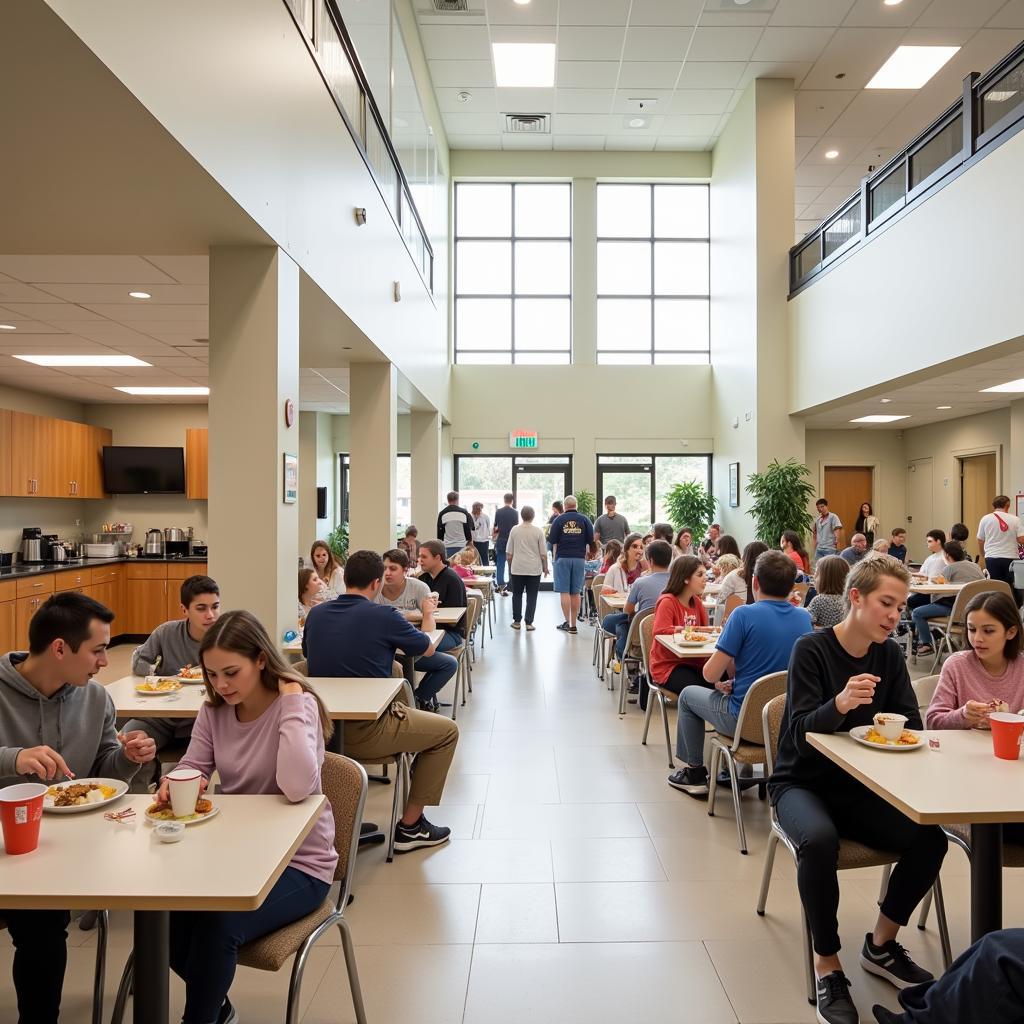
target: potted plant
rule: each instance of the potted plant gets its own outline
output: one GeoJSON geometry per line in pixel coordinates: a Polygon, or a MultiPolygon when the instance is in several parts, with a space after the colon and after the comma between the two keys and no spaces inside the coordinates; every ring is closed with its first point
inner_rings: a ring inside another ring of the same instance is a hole
{"type": "Polygon", "coordinates": [[[577,504],[578,511],[593,521],[596,515],[596,498],[593,492],[583,489],[576,492],[577,504]]]}
{"type": "Polygon", "coordinates": [[[755,519],[755,537],[773,548],[778,547],[783,531],[793,530],[803,538],[808,536],[813,526],[813,518],[808,509],[815,494],[808,468],[793,458],[781,464],[776,458],[762,472],[750,474],[745,488],[754,499],[749,514],[755,519]]]}
{"type": "Polygon", "coordinates": [[[700,482],[686,481],[675,484],[664,497],[666,513],[676,532],[685,527],[692,530],[696,542],[704,537],[716,513],[717,501],[700,482]]]}
{"type": "Polygon", "coordinates": [[[347,523],[341,522],[325,538],[327,545],[340,562],[344,563],[347,558],[349,539],[347,523]]]}

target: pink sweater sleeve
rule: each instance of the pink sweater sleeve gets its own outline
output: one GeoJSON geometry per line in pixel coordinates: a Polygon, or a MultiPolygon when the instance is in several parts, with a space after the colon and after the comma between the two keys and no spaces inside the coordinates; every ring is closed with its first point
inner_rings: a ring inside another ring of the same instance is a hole
{"type": "Polygon", "coordinates": [[[310,694],[282,694],[279,724],[279,743],[277,755],[276,779],[282,793],[290,802],[298,802],[310,795],[321,792],[320,770],[323,759],[323,738],[316,701],[310,694]]]}
{"type": "Polygon", "coordinates": [[[178,767],[188,767],[200,771],[206,779],[210,779],[216,768],[210,706],[205,704],[200,709],[194,723],[191,738],[186,753],[179,763],[178,767]]]}
{"type": "Polygon", "coordinates": [[[962,661],[953,656],[943,665],[938,684],[926,713],[926,728],[938,730],[949,729],[969,729],[970,725],[960,710],[968,699],[974,699],[969,692],[969,682],[964,677],[962,661]]]}

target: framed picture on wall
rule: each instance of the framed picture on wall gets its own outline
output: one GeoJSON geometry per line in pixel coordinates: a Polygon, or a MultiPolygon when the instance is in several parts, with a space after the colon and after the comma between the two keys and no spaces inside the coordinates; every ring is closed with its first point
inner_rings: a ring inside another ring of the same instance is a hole
{"type": "Polygon", "coordinates": [[[739,462],[729,463],[729,503],[730,507],[735,508],[739,507],[739,462]]]}
{"type": "Polygon", "coordinates": [[[296,455],[284,452],[283,459],[283,503],[296,503],[298,490],[298,459],[296,455]]]}

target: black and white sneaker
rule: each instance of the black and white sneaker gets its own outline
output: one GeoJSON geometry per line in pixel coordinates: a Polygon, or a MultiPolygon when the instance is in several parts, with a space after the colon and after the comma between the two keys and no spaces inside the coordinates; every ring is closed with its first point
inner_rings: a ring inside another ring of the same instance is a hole
{"type": "Polygon", "coordinates": [[[904,1024],[909,1019],[906,1014],[894,1012],[879,1004],[875,1004],[872,1008],[872,1012],[876,1020],[877,1024],[904,1024]]]}
{"type": "Polygon", "coordinates": [[[218,1024],[238,1024],[239,1018],[236,1010],[228,999],[225,999],[218,1018],[218,1024]]]}
{"type": "Polygon", "coordinates": [[[876,947],[871,940],[871,935],[867,933],[859,961],[864,969],[888,981],[898,989],[902,989],[934,980],[932,974],[915,963],[904,948],[894,939],[876,947]]]}
{"type": "Polygon", "coordinates": [[[521,630],[521,622],[517,621],[513,621],[510,627],[516,630],[521,630]]]}
{"type": "Polygon", "coordinates": [[[858,1024],[859,1018],[857,1009],[849,995],[850,982],[842,971],[834,971],[816,980],[816,1019],[823,1024],[858,1024]]]}
{"type": "Polygon", "coordinates": [[[699,797],[705,797],[709,794],[708,775],[706,767],[696,767],[688,766],[685,768],[675,772],[667,780],[669,785],[692,796],[699,797]]]}
{"type": "Polygon", "coordinates": [[[558,630],[567,631],[567,633],[570,629],[568,621],[564,621],[556,627],[558,630]]]}
{"type": "Polygon", "coordinates": [[[433,697],[426,701],[422,701],[417,698],[416,705],[418,710],[420,710],[435,713],[440,713],[440,705],[436,697],[433,697]]]}
{"type": "Polygon", "coordinates": [[[569,634],[574,635],[578,634],[578,630],[576,626],[568,626],[566,630],[569,634]]]}
{"type": "Polygon", "coordinates": [[[441,845],[449,840],[451,830],[447,827],[432,825],[422,814],[417,823],[411,826],[404,825],[400,820],[396,827],[394,848],[396,852],[408,852],[416,849],[441,845]]]}

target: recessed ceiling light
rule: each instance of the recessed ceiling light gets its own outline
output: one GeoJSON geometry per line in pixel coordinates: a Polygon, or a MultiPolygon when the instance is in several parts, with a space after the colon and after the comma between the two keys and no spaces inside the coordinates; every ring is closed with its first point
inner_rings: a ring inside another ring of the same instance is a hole
{"type": "Polygon", "coordinates": [[[209,396],[209,387],[139,387],[125,386],[123,387],[115,387],[114,389],[130,395],[141,396],[209,396]]]}
{"type": "Polygon", "coordinates": [[[827,159],[836,159],[839,155],[839,151],[834,149],[827,150],[824,155],[827,159]]]}
{"type": "Polygon", "coordinates": [[[640,117],[636,117],[630,119],[628,123],[630,128],[640,128],[645,126],[647,122],[644,118],[640,117]]]}
{"type": "Polygon", "coordinates": [[[528,5],[532,0],[513,0],[517,5],[524,6],[528,5]]]}
{"type": "Polygon", "coordinates": [[[867,84],[867,89],[921,89],[961,48],[957,46],[899,46],[867,84]]]}
{"type": "Polygon", "coordinates": [[[884,398],[880,399],[881,404],[886,404],[891,403],[892,399],[888,398],[884,398]]]}
{"type": "Polygon", "coordinates": [[[884,6],[898,6],[903,0],[883,0],[884,6]]]}
{"type": "Polygon", "coordinates": [[[517,87],[522,88],[533,88],[550,87],[554,86],[555,60],[555,43],[493,43],[492,47],[495,70],[496,85],[501,88],[517,87]]]}
{"type": "Polygon", "coordinates": [[[850,420],[851,423],[888,423],[904,419],[909,417],[909,415],[870,415],[850,420]]]}
{"type": "Polygon", "coordinates": [[[941,405],[936,407],[937,410],[948,410],[952,409],[952,406],[948,405],[941,405]]]}
{"type": "Polygon", "coordinates": [[[1009,393],[1024,392],[1024,378],[1006,382],[1002,384],[983,389],[982,388],[980,393],[1009,393]]]}
{"type": "Polygon", "coordinates": [[[14,330],[16,329],[15,325],[7,324],[0,324],[0,329],[5,330],[14,330]]]}
{"type": "Polygon", "coordinates": [[[147,292],[141,291],[130,291],[129,296],[136,299],[151,299],[151,294],[147,292]]]}
{"type": "Polygon", "coordinates": [[[145,367],[153,365],[135,357],[124,355],[16,355],[13,357],[39,366],[56,367],[86,367],[119,366],[145,367]]]}

